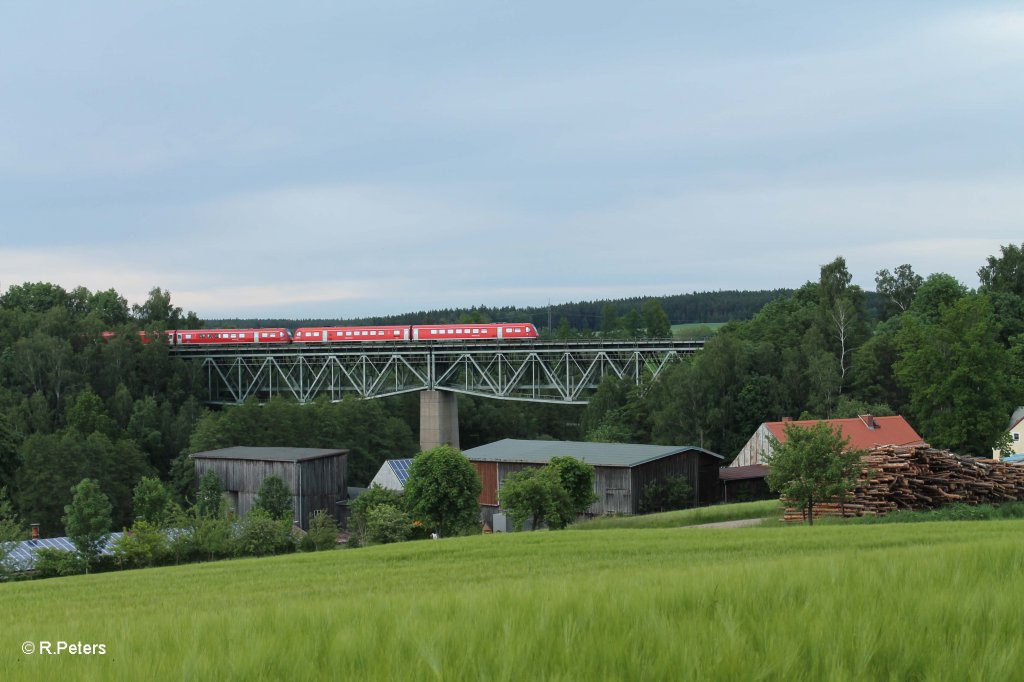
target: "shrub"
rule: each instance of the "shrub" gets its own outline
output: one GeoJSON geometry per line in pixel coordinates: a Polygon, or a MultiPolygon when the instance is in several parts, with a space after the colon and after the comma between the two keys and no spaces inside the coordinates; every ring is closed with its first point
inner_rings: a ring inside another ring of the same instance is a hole
{"type": "Polygon", "coordinates": [[[294,507],[292,495],[283,479],[275,475],[265,477],[261,482],[255,502],[253,507],[265,510],[272,519],[286,519],[290,522],[294,520],[294,507]]]}
{"type": "Polygon", "coordinates": [[[253,508],[241,522],[238,533],[233,542],[236,554],[243,556],[260,556],[290,552],[295,550],[295,542],[291,533],[291,521],[287,519],[273,519],[266,510],[261,508],[253,508]]]}
{"type": "Polygon", "coordinates": [[[399,509],[403,508],[403,502],[402,495],[396,491],[384,488],[376,484],[356,498],[351,507],[351,514],[348,525],[349,531],[363,543],[367,538],[367,525],[370,511],[380,505],[390,505],[399,509]]]}
{"type": "Polygon", "coordinates": [[[392,505],[385,504],[374,507],[369,513],[367,524],[367,536],[370,541],[383,544],[406,541],[412,530],[410,517],[403,511],[392,505]]]}
{"type": "Polygon", "coordinates": [[[113,552],[116,563],[123,568],[135,568],[155,566],[166,562],[170,557],[170,545],[167,533],[156,524],[140,519],[133,526],[130,532],[126,532],[113,543],[113,552]]]}
{"type": "Polygon", "coordinates": [[[46,548],[37,550],[34,570],[39,577],[45,578],[84,574],[87,567],[87,561],[77,552],[46,548]]]}
{"type": "Polygon", "coordinates": [[[686,477],[681,475],[677,475],[653,482],[644,487],[639,504],[639,512],[643,514],[670,511],[687,507],[693,504],[693,489],[686,477]]]}
{"type": "Polygon", "coordinates": [[[319,510],[310,517],[308,533],[303,537],[304,551],[320,551],[336,548],[339,530],[336,521],[324,510],[319,510]]]}

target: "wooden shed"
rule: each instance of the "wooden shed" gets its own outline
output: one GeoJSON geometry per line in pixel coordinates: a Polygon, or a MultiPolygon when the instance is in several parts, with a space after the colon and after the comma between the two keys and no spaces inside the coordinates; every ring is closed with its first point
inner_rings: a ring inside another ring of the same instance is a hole
{"type": "Polygon", "coordinates": [[[499,511],[498,496],[503,481],[511,474],[526,468],[542,466],[556,456],[570,456],[595,466],[594,491],[598,499],[586,512],[592,515],[637,513],[642,492],[647,485],[671,476],[685,476],[693,489],[693,505],[705,505],[717,502],[719,493],[719,471],[723,458],[719,455],[695,446],[668,446],[556,441],[537,441],[506,439],[464,451],[480,476],[483,489],[479,499],[485,523],[491,524],[495,512],[499,511]]]}
{"type": "Polygon", "coordinates": [[[293,496],[294,517],[303,529],[308,529],[308,518],[313,512],[323,509],[340,521],[338,503],[347,498],[347,450],[275,447],[234,447],[192,454],[197,482],[210,470],[217,474],[234,510],[242,517],[253,507],[259,487],[264,478],[275,474],[285,482],[293,496]]]}

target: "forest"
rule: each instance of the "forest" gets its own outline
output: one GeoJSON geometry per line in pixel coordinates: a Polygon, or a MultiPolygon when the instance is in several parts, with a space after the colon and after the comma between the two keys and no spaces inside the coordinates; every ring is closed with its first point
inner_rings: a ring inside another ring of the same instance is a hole
{"type": "MultiPolygon", "coordinates": [[[[818,280],[791,291],[702,293],[676,297],[554,306],[555,335],[664,335],[671,323],[728,321],[693,359],[673,365],[656,381],[639,387],[606,379],[586,407],[506,402],[459,396],[461,446],[468,448],[502,438],[538,438],[698,445],[731,458],[761,422],[783,418],[903,414],[931,445],[985,457],[997,441],[1013,409],[1024,402],[1024,246],[1005,246],[981,264],[975,289],[941,272],[921,278],[909,264],[877,272],[875,293],[856,286],[842,256],[823,266],[818,280]]],[[[145,302],[131,306],[117,291],[68,290],[46,282],[11,286],[0,298],[0,509],[12,509],[23,523],[40,523],[43,535],[61,535],[63,507],[71,501],[71,487],[85,477],[96,478],[113,505],[115,526],[130,525],[132,489],[144,475],[169,481],[181,500],[192,499],[194,482],[188,453],[234,445],[280,445],[350,449],[350,485],[365,485],[385,458],[410,456],[418,450],[418,396],[369,401],[354,399],[301,406],[283,400],[212,410],[202,404],[203,377],[197,365],[172,356],[163,344],[140,344],[135,331],[203,326],[197,316],[172,304],[170,293],[155,287],[145,302]]],[[[467,311],[438,311],[379,321],[444,322],[468,315],[501,320],[540,314],[546,326],[548,309],[478,309],[467,311]]]]}

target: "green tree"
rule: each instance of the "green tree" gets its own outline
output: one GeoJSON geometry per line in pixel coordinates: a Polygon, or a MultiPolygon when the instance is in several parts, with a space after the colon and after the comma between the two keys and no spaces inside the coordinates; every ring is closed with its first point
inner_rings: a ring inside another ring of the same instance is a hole
{"type": "Polygon", "coordinates": [[[21,440],[21,436],[15,429],[5,412],[0,411],[0,488],[10,489],[14,482],[16,472],[20,463],[18,453],[21,440]]]}
{"type": "Polygon", "coordinates": [[[1013,294],[1020,297],[1024,297],[1024,242],[1019,246],[1012,244],[1000,247],[1000,257],[988,256],[986,260],[986,265],[979,269],[978,274],[981,284],[981,290],[989,292],[1001,292],[1013,294]]]}
{"type": "Polygon", "coordinates": [[[403,498],[399,492],[374,484],[355,499],[350,506],[349,529],[364,545],[368,538],[367,532],[370,513],[376,506],[389,505],[400,509],[403,508],[403,498]]]}
{"type": "Polygon", "coordinates": [[[69,538],[85,561],[87,566],[95,562],[102,551],[109,537],[111,526],[111,514],[112,508],[109,500],[102,492],[98,483],[92,479],[84,479],[72,489],[73,497],[71,504],[65,507],[64,523],[69,538]]]}
{"type": "Polygon", "coordinates": [[[116,562],[123,568],[139,568],[156,566],[165,563],[171,555],[168,534],[159,524],[151,523],[145,520],[138,520],[132,527],[130,532],[126,532],[113,542],[112,550],[116,562]]]}
{"type": "Polygon", "coordinates": [[[284,480],[274,474],[266,477],[262,480],[253,507],[265,510],[271,518],[293,521],[295,513],[293,497],[284,480]]]}
{"type": "Polygon", "coordinates": [[[195,508],[197,516],[201,518],[214,519],[224,517],[226,511],[222,484],[216,472],[209,470],[201,478],[198,492],[197,492],[195,508]]]}
{"type": "Polygon", "coordinates": [[[13,547],[10,543],[24,539],[27,535],[23,526],[19,520],[8,497],[6,488],[0,485],[0,582],[5,581],[15,568],[9,564],[9,553],[13,547]]]}
{"type": "Polygon", "coordinates": [[[670,338],[672,334],[670,322],[658,299],[649,299],[642,304],[642,313],[648,338],[670,338]]]}
{"type": "Polygon", "coordinates": [[[887,299],[889,307],[901,314],[908,310],[917,292],[924,280],[914,272],[910,264],[903,264],[895,268],[894,273],[884,269],[877,271],[875,280],[877,292],[887,299]]]}
{"type": "Polygon", "coordinates": [[[367,522],[367,537],[371,542],[383,544],[406,541],[412,532],[412,522],[408,514],[401,509],[390,504],[382,504],[374,507],[369,511],[367,522]]]}
{"type": "Polygon", "coordinates": [[[569,495],[573,515],[577,516],[586,512],[588,508],[599,499],[594,491],[595,470],[593,466],[570,456],[557,456],[551,458],[546,467],[552,470],[556,478],[569,495]]]}
{"type": "Polygon", "coordinates": [[[848,449],[850,438],[843,438],[839,429],[834,430],[827,422],[818,422],[810,426],[798,426],[787,424],[784,429],[785,442],[772,441],[772,452],[764,458],[771,469],[765,480],[772,491],[779,492],[784,499],[799,506],[805,513],[809,523],[813,525],[813,511],[816,503],[843,498],[852,490],[861,472],[860,460],[861,452],[848,449]]]}
{"type": "Polygon", "coordinates": [[[291,520],[282,518],[273,518],[264,508],[252,508],[241,522],[237,537],[233,540],[236,554],[243,556],[261,556],[291,552],[295,550],[295,543],[291,531],[291,520]]]}
{"type": "Polygon", "coordinates": [[[461,451],[450,446],[441,446],[417,455],[413,460],[405,489],[406,506],[413,516],[434,528],[439,535],[446,536],[466,532],[479,525],[479,515],[478,498],[481,491],[481,482],[476,470],[461,451]]]}
{"type": "Polygon", "coordinates": [[[166,525],[174,511],[174,507],[170,491],[165,484],[156,478],[148,477],[143,477],[136,485],[133,491],[133,510],[136,518],[141,519],[154,526],[162,527],[166,525]]]}
{"type": "Polygon", "coordinates": [[[326,510],[321,509],[311,514],[309,522],[309,529],[304,539],[303,547],[304,551],[321,551],[335,549],[338,544],[339,529],[337,523],[326,510]]]}
{"type": "Polygon", "coordinates": [[[910,412],[925,439],[933,445],[977,456],[987,456],[1001,431],[1005,430],[1005,418],[1020,402],[1021,384],[1012,353],[999,342],[999,327],[987,295],[971,294],[940,308],[936,322],[912,314],[905,320],[898,338],[900,358],[895,364],[897,378],[910,394],[910,412]]]}
{"type": "Polygon", "coordinates": [[[552,528],[562,528],[575,518],[572,499],[562,484],[554,470],[545,467],[522,469],[512,474],[503,481],[499,494],[500,505],[507,513],[514,528],[521,530],[526,521],[530,519],[532,530],[537,530],[545,523],[552,528]]]}

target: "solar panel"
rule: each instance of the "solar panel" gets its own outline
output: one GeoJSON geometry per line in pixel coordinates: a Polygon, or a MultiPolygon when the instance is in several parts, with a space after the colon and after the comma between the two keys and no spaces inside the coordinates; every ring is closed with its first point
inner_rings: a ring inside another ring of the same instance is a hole
{"type": "Polygon", "coordinates": [[[397,459],[393,460],[387,460],[400,483],[404,486],[409,476],[409,468],[412,462],[412,459],[397,459]]]}
{"type": "MultiPolygon", "coordinates": [[[[45,548],[73,552],[77,550],[68,537],[58,537],[56,538],[44,538],[37,540],[29,540],[12,543],[14,547],[9,551],[8,560],[14,570],[21,571],[30,570],[35,564],[37,551],[45,548]]],[[[121,537],[123,532],[111,533],[105,546],[100,554],[112,554],[114,542],[121,537]]]]}

